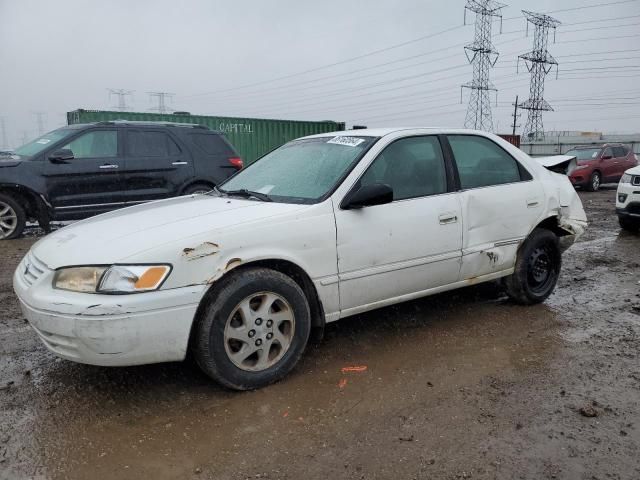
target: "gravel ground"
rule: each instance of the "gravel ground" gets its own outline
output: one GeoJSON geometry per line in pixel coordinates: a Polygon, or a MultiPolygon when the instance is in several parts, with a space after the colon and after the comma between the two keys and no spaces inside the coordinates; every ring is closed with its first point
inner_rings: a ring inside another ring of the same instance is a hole
{"type": "Polygon", "coordinates": [[[311,347],[298,368],[283,382],[256,392],[234,393],[220,389],[186,362],[127,368],[99,368],[59,360],[47,352],[24,321],[11,288],[11,273],[37,236],[2,243],[0,251],[0,479],[44,478],[273,479],[640,479],[640,237],[619,231],[614,211],[615,190],[609,188],[597,193],[581,193],[592,226],[586,235],[565,254],[561,279],[554,295],[545,304],[525,308],[510,304],[495,284],[481,285],[376,311],[329,325],[324,341],[311,347]],[[366,371],[342,373],[344,366],[367,366],[366,371]]]}

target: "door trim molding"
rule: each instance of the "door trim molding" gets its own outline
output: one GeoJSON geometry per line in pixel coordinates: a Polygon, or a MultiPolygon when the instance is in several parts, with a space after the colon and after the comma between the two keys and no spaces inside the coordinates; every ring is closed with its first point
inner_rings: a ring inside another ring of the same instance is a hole
{"type": "Polygon", "coordinates": [[[339,277],[340,281],[347,281],[391,272],[420,266],[452,259],[460,258],[463,253],[459,250],[455,250],[446,253],[412,259],[399,262],[371,267],[359,270],[355,270],[339,273],[339,277]]]}

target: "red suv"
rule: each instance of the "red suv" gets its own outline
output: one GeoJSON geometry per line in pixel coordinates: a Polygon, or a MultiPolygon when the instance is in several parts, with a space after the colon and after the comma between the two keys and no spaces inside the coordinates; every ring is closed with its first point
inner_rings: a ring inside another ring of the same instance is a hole
{"type": "Polygon", "coordinates": [[[582,187],[589,191],[597,191],[602,183],[617,183],[627,169],[634,167],[638,165],[638,157],[626,146],[619,144],[605,144],[598,146],[585,146],[577,147],[565,153],[565,155],[575,156],[577,160],[577,165],[574,170],[569,172],[569,177],[573,185],[582,187]]]}

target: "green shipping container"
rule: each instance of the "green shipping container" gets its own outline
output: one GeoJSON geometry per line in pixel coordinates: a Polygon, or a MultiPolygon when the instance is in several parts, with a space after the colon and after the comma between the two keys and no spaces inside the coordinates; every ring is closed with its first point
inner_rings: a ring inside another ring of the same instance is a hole
{"type": "Polygon", "coordinates": [[[223,133],[234,146],[247,165],[268,152],[293,139],[314,134],[345,130],[345,123],[329,121],[320,122],[227,117],[202,116],[178,113],[172,114],[87,110],[80,109],[67,113],[67,121],[69,125],[73,124],[120,120],[189,123],[204,125],[211,129],[223,133]]]}

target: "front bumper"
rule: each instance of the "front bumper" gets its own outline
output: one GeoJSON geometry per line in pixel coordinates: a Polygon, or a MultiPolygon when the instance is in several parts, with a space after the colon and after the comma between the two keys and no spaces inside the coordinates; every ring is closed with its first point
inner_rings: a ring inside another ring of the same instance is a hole
{"type": "Polygon", "coordinates": [[[183,360],[186,355],[190,331],[197,308],[207,287],[201,285],[129,295],[113,295],[87,294],[57,290],[52,287],[53,271],[29,253],[18,267],[14,275],[14,289],[20,301],[24,315],[47,348],[60,357],[77,362],[105,366],[123,366],[183,360]]]}
{"type": "Polygon", "coordinates": [[[619,183],[616,195],[616,212],[619,217],[632,218],[638,219],[640,221],[640,185],[633,185],[629,183],[619,183]]]}

